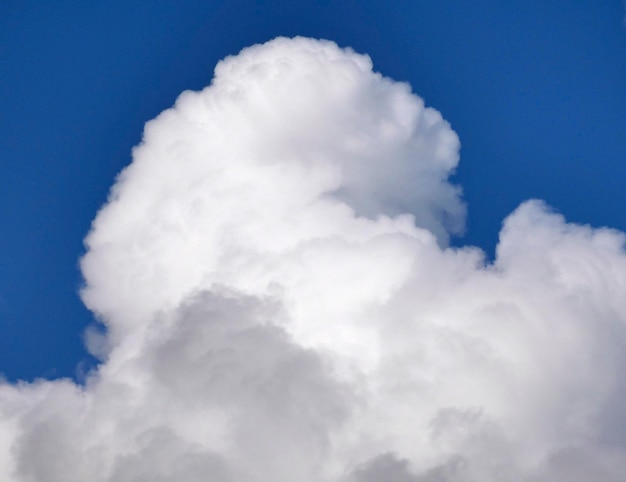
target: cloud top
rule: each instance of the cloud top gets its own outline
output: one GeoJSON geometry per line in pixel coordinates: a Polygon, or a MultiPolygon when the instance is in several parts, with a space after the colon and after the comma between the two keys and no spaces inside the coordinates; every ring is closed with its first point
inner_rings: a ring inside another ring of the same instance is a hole
{"type": "MultiPolygon", "coordinates": [[[[82,298],[111,328],[147,319],[160,309],[174,306],[191,293],[225,282],[235,263],[246,264],[245,256],[285,252],[304,242],[336,236],[366,238],[384,230],[395,230],[398,222],[385,216],[411,211],[417,225],[431,230],[444,245],[450,231],[457,232],[463,225],[464,210],[456,189],[446,179],[458,162],[459,139],[437,111],[424,107],[423,101],[411,93],[408,84],[394,82],[373,71],[369,57],[339,48],[333,43],[302,38],[280,39],[252,47],[217,64],[212,84],[201,92],[183,92],[174,106],[146,125],[143,142],[134,150],[132,164],[123,171],[113,189],[109,203],[100,212],[86,241],[88,252],[81,263],[86,282],[82,298]]],[[[254,275],[237,274],[249,285],[254,275]]]]}

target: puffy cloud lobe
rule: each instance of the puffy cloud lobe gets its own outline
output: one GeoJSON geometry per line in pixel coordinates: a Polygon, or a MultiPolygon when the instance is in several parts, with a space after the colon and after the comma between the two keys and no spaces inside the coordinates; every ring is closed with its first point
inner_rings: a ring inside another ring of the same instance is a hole
{"type": "Polygon", "coordinates": [[[0,386],[0,481],[166,481],[413,482],[622,480],[626,461],[623,398],[626,388],[621,368],[626,360],[626,262],[623,233],[568,224],[538,201],[526,202],[505,220],[494,263],[486,264],[480,249],[446,247],[448,236],[461,230],[464,212],[458,189],[446,181],[458,162],[458,139],[447,123],[403,85],[373,72],[370,59],[325,41],[283,38],[249,48],[217,65],[213,83],[201,92],[184,92],[173,107],[146,125],[145,136],[94,222],[81,265],[86,283],[82,298],[105,325],[107,332],[87,334],[87,344],[103,361],[82,387],[66,380],[0,386]]]}
{"type": "Polygon", "coordinates": [[[392,214],[411,204],[418,224],[432,229],[445,244],[447,227],[459,230],[464,213],[456,189],[445,180],[458,161],[458,138],[438,112],[424,106],[405,84],[396,83],[373,72],[370,58],[346,51],[329,42],[278,39],[267,45],[252,47],[218,64],[212,85],[199,93],[184,92],[174,107],[147,124],[143,142],[134,152],[133,163],[121,174],[110,201],[96,219],[86,242],[89,251],[81,263],[87,284],[82,296],[89,307],[100,314],[116,336],[146,323],[157,310],[174,307],[191,293],[220,282],[252,292],[265,292],[267,285],[289,274],[274,272],[284,267],[283,257],[303,244],[335,237],[349,242],[366,240],[385,232],[414,231],[413,222],[405,218],[370,221],[382,214],[392,214]],[[355,218],[355,211],[368,217],[355,218]]]}

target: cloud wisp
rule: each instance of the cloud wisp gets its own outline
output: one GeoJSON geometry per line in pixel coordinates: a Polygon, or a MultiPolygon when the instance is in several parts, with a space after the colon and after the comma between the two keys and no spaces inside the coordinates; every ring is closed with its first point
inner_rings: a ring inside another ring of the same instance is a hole
{"type": "Polygon", "coordinates": [[[626,259],[623,233],[570,224],[537,200],[524,203],[504,221],[494,263],[486,263],[479,248],[448,248],[449,236],[462,230],[465,211],[458,188],[448,181],[459,160],[459,140],[449,124],[405,85],[374,72],[369,58],[324,40],[280,38],[247,49],[218,63],[212,84],[200,92],[184,92],[173,107],[146,124],[143,141],[133,152],[133,161],[120,175],[86,239],[87,252],[80,264],[86,282],[81,297],[107,330],[86,332],[86,347],[103,361],[81,387],[68,380],[0,385],[0,481],[93,482],[169,481],[296,482],[534,482],[621,481],[626,470],[626,380],[621,373],[626,359],[626,259]]]}

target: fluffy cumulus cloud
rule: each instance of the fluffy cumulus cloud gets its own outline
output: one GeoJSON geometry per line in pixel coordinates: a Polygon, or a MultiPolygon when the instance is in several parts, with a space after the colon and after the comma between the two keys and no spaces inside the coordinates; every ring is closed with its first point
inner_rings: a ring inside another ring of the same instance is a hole
{"type": "Polygon", "coordinates": [[[66,380],[0,385],[0,482],[203,482],[552,482],[623,481],[626,470],[626,376],[626,259],[623,233],[571,224],[536,200],[523,204],[504,221],[495,261],[487,264],[479,248],[448,248],[449,236],[462,230],[464,211],[459,189],[447,180],[459,161],[459,140],[447,122],[403,84],[374,73],[370,59],[325,41],[280,38],[245,50],[218,63],[212,85],[199,92],[184,92],[173,107],[149,122],[131,164],[121,173],[86,240],[87,252],[81,263],[85,281],[82,298],[105,328],[86,332],[87,348],[103,360],[82,386],[66,380]]]}

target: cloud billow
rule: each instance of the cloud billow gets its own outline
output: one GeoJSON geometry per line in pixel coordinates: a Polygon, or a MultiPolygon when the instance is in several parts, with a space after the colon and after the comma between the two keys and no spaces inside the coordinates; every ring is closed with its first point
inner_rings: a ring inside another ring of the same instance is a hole
{"type": "Polygon", "coordinates": [[[370,59],[327,41],[279,38],[219,62],[211,85],[200,92],[184,92],[173,107],[146,124],[143,142],[133,150],[133,161],[119,176],[86,239],[87,252],[80,264],[86,282],[81,297],[107,330],[87,332],[86,343],[102,362],[81,387],[67,380],[0,385],[0,481],[89,481],[375,482],[510,482],[621,481],[626,470],[625,381],[620,371],[626,360],[626,259],[622,232],[569,224],[539,201],[527,201],[505,220],[494,263],[487,264],[479,248],[447,248],[449,236],[462,231],[465,212],[459,189],[448,181],[459,160],[459,139],[444,118],[410,91],[410,87],[374,73],[370,59]]]}

